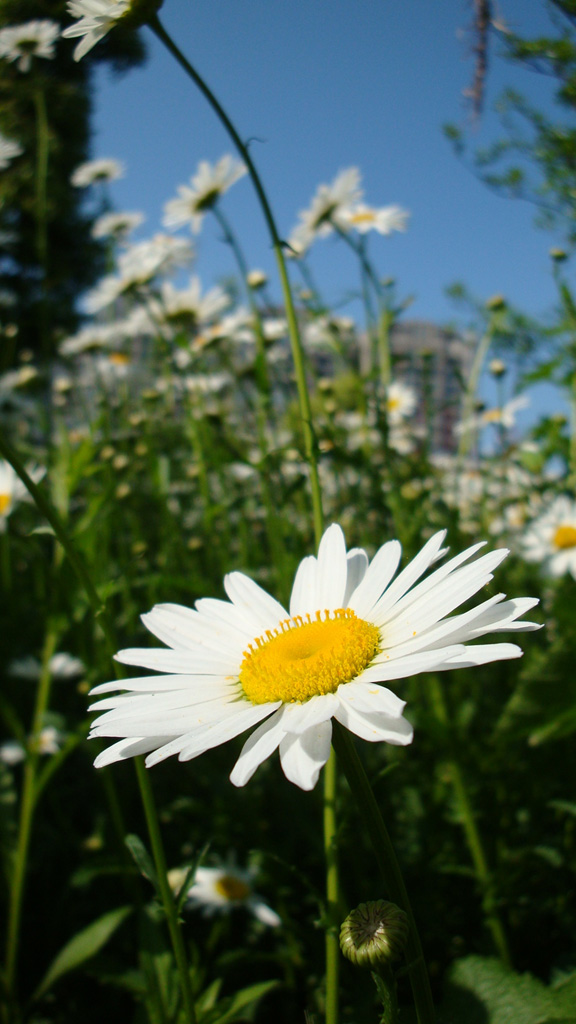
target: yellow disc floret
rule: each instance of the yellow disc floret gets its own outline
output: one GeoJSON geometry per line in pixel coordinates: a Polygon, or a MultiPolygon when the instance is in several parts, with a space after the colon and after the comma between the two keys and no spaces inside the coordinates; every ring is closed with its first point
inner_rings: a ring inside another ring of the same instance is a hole
{"type": "Polygon", "coordinates": [[[10,507],[12,499],[12,495],[5,493],[0,493],[0,515],[7,513],[10,507]]]}
{"type": "Polygon", "coordinates": [[[257,638],[245,652],[240,668],[239,679],[246,697],[255,704],[279,701],[287,702],[304,702],[316,695],[335,692],[339,685],[353,680],[363,671],[380,649],[380,634],[376,626],[358,618],[351,609],[337,609],[333,611],[316,612],[314,618],[297,616],[285,620],[274,630],[267,630],[264,636],[257,638]]]}
{"type": "Polygon", "coordinates": [[[214,887],[219,895],[230,901],[246,900],[250,895],[251,891],[249,885],[240,878],[230,875],[223,875],[216,880],[214,887]]]}
{"type": "Polygon", "coordinates": [[[569,525],[560,525],[557,529],[554,535],[553,542],[554,546],[559,549],[566,549],[576,547],[576,527],[569,525]]]}

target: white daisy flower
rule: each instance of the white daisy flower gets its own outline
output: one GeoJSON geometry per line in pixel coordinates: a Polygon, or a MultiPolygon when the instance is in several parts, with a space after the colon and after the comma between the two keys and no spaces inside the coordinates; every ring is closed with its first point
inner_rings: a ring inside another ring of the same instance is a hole
{"type": "Polygon", "coordinates": [[[221,867],[198,867],[194,877],[194,882],[187,894],[186,906],[199,907],[208,916],[218,913],[225,913],[242,906],[254,915],[260,922],[271,927],[278,927],[282,920],[253,890],[256,872],[252,869],[241,869],[232,863],[221,867]]]}
{"type": "Polygon", "coordinates": [[[167,227],[180,227],[188,224],[196,234],[200,231],[204,215],[232,185],[247,173],[246,166],[229,155],[225,155],[213,166],[207,161],[200,161],[195,175],[191,178],[190,185],[177,186],[178,197],[167,202],[164,208],[165,213],[163,224],[167,227]]]}
{"type": "Polygon", "coordinates": [[[230,298],[221,287],[216,286],[202,296],[201,281],[197,276],[191,276],[187,289],[176,289],[169,281],[162,283],[161,294],[164,315],[168,320],[189,322],[191,320],[197,325],[206,324],[218,316],[230,303],[230,298]]]}
{"type": "Polygon", "coordinates": [[[529,598],[504,601],[501,593],[460,615],[445,617],[492,580],[492,571],[508,553],[505,549],[489,553],[464,566],[483,545],[476,544],[415,585],[429,567],[441,557],[445,531],[436,534],[394,580],[401,553],[398,540],[383,544],[370,564],[363,549],[346,550],[343,531],[334,524],[324,534],[317,556],[303,559],[295,576],[289,612],[246,575],[234,571],[223,582],[230,600],[199,599],[194,610],[170,604],[156,606],[142,621],[169,649],[127,649],[115,656],[120,662],[155,670],[163,674],[103,683],[91,692],[129,691],[97,702],[91,709],[102,712],[93,725],[91,736],[121,738],[96,758],[97,767],[144,753],[149,767],[173,755],[186,762],[258,725],[246,742],[230,777],[236,786],[244,786],[262,762],[278,748],[285,777],[306,791],[313,788],[330,752],[333,718],[362,739],[404,745],[412,742],[413,728],[402,716],[405,703],[383,684],[421,672],[446,670],[521,656],[520,648],[510,643],[466,644],[488,632],[537,629],[536,624],[515,621],[538,602],[529,598]]]}
{"type": "Polygon", "coordinates": [[[18,142],[11,140],[0,134],[0,170],[4,170],[8,167],[11,161],[24,152],[23,148],[18,142]]]}
{"type": "MultiPolygon", "coordinates": [[[[85,670],[83,662],[78,658],[66,652],[58,652],[51,657],[49,663],[49,669],[51,677],[56,680],[61,680],[73,678],[83,674],[85,670]]],[[[40,677],[42,669],[40,661],[31,655],[21,658],[15,659],[8,665],[8,672],[12,677],[36,682],[40,677]]]]}
{"type": "Polygon", "coordinates": [[[413,388],[400,382],[391,382],[387,388],[386,399],[386,409],[388,417],[390,423],[396,425],[408,418],[415,412],[417,404],[417,394],[413,388]]]}
{"type": "Polygon", "coordinates": [[[70,181],[73,186],[80,188],[85,188],[97,183],[109,182],[123,177],[125,173],[125,166],[120,162],[112,158],[101,158],[94,160],[85,162],[78,166],[71,175],[70,181]]]}
{"type": "Polygon", "coordinates": [[[61,33],[64,38],[71,38],[82,37],[74,52],[74,60],[78,61],[104,37],[130,9],[132,0],[68,0],[67,9],[69,15],[77,19],[77,23],[70,26],[61,33]]]}
{"type": "MultiPolygon", "coordinates": [[[[5,532],[8,517],[19,502],[24,501],[30,501],[31,497],[24,484],[16,473],[11,464],[4,460],[0,460],[0,533],[5,532]]],[[[28,466],[27,471],[34,483],[40,482],[45,473],[45,469],[34,466],[28,466]]]]}
{"type": "Polygon", "coordinates": [[[22,744],[15,740],[9,740],[0,744],[0,761],[10,767],[22,762],[26,757],[26,750],[22,744]]]}
{"type": "Polygon", "coordinates": [[[353,228],[363,235],[372,229],[383,235],[388,235],[395,231],[405,231],[407,226],[410,215],[409,211],[395,204],[379,208],[370,207],[361,203],[342,209],[340,219],[343,225],[353,228]]]}
{"type": "Polygon", "coordinates": [[[60,35],[60,29],[57,23],[49,19],[31,20],[24,24],[13,26],[0,30],[0,56],[11,62],[17,62],[18,69],[23,72],[28,72],[32,66],[32,57],[41,57],[47,59],[53,59],[55,54],[54,49],[56,41],[60,35]]]}
{"type": "Polygon", "coordinates": [[[500,426],[506,429],[510,429],[515,425],[517,413],[531,404],[527,395],[519,395],[500,406],[483,409],[478,413],[456,425],[454,429],[457,434],[473,430],[479,430],[491,425],[500,426]]]}
{"type": "Polygon", "coordinates": [[[299,222],[288,241],[288,245],[297,254],[304,253],[316,237],[323,237],[330,234],[336,225],[346,229],[346,222],[341,216],[343,211],[358,202],[362,196],[359,168],[353,167],[340,172],[330,185],[323,184],[319,186],[310,206],[299,214],[299,222]]]}
{"type": "Polygon", "coordinates": [[[145,218],[144,214],[140,212],[130,212],[126,211],[113,213],[104,214],[94,222],[91,233],[93,238],[98,239],[111,237],[121,241],[125,240],[128,235],[144,222],[145,218]]]}
{"type": "Polygon", "coordinates": [[[576,579],[576,502],[566,496],[559,496],[541,516],[530,525],[521,541],[521,549],[526,561],[543,562],[547,570],[552,576],[561,576],[568,572],[576,579]]]}

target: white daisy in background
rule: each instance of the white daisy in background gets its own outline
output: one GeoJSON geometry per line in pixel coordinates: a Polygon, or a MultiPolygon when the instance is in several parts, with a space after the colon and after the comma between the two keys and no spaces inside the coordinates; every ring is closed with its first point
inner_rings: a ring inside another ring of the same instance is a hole
{"type": "Polygon", "coordinates": [[[12,160],[21,155],[24,151],[23,147],[18,142],[11,140],[0,134],[0,170],[4,170],[8,167],[12,160]]]}
{"type": "Polygon", "coordinates": [[[130,9],[132,0],[68,0],[67,11],[70,16],[78,19],[76,23],[63,30],[62,36],[66,38],[73,38],[80,37],[81,39],[74,52],[74,60],[79,61],[98,42],[105,36],[130,9]]]}
{"type": "Polygon", "coordinates": [[[390,424],[398,425],[404,420],[412,416],[416,409],[417,403],[417,395],[415,390],[411,387],[400,382],[391,382],[387,389],[385,407],[390,424]]]}
{"type": "MultiPolygon", "coordinates": [[[[4,460],[0,460],[0,533],[5,532],[8,517],[19,502],[31,500],[30,494],[11,465],[4,460]]],[[[28,466],[27,471],[34,483],[38,483],[45,474],[45,469],[34,466],[28,466]]]]}
{"type": "Polygon", "coordinates": [[[268,277],[266,273],[259,269],[252,269],[246,276],[246,282],[250,288],[256,291],[264,287],[268,281],[268,277]]]}
{"type": "MultiPolygon", "coordinates": [[[[233,862],[219,867],[197,867],[193,883],[187,894],[186,907],[199,907],[207,917],[217,913],[226,913],[236,908],[245,908],[260,922],[271,927],[278,927],[281,923],[281,918],[252,889],[257,875],[253,869],[240,869],[233,862]]],[[[177,889],[184,881],[186,870],[177,869],[168,873],[170,884],[177,889]]]]}
{"type": "Polygon", "coordinates": [[[409,211],[395,204],[379,208],[370,207],[362,203],[358,203],[341,211],[340,218],[342,225],[353,228],[362,234],[374,230],[383,235],[388,235],[395,231],[405,231],[407,226],[410,215],[409,211]]]}
{"type": "Polygon", "coordinates": [[[200,232],[204,215],[232,185],[248,172],[244,164],[229,155],[225,155],[213,166],[207,161],[200,161],[196,174],[190,179],[190,185],[182,185],[177,187],[178,197],[167,202],[164,207],[165,215],[162,223],[167,227],[180,227],[188,224],[194,233],[200,232]]]}
{"type": "Polygon", "coordinates": [[[358,202],[363,197],[360,185],[361,176],[358,168],[353,167],[340,172],[330,185],[323,184],[319,186],[309,208],[299,213],[299,222],[288,240],[288,245],[296,254],[305,253],[316,237],[325,237],[333,231],[335,224],[345,230],[347,225],[342,216],[343,211],[358,202]]]}
{"type": "Polygon", "coordinates": [[[520,395],[501,406],[482,409],[473,416],[455,426],[454,430],[458,434],[474,430],[481,430],[490,425],[499,426],[509,430],[515,425],[517,413],[530,405],[530,401],[527,395],[520,395]]]}
{"type": "Polygon", "coordinates": [[[24,746],[16,740],[7,740],[0,744],[0,762],[10,767],[22,762],[26,756],[26,752],[24,746]]]}
{"type": "Polygon", "coordinates": [[[85,310],[91,314],[98,313],[115,302],[130,290],[147,284],[157,277],[168,273],[191,262],[193,258],[193,249],[189,241],[164,234],[157,234],[151,238],[131,245],[118,258],[118,274],[106,275],[85,298],[84,303],[85,310]]]}
{"type": "MultiPolygon", "coordinates": [[[[61,748],[64,738],[63,734],[53,726],[46,726],[35,736],[29,737],[27,743],[28,749],[34,753],[46,756],[57,753],[61,748]]],[[[0,761],[9,766],[13,766],[25,760],[27,753],[26,747],[21,743],[15,740],[9,740],[0,744],[0,761]]]]}
{"type": "Polygon", "coordinates": [[[32,21],[0,30],[0,57],[12,62],[17,62],[18,69],[23,72],[29,72],[34,57],[41,57],[45,59],[53,59],[55,55],[55,44],[60,35],[60,26],[50,19],[32,20],[32,21]]]}
{"type": "Polygon", "coordinates": [[[101,216],[94,222],[91,233],[93,238],[97,239],[108,238],[113,238],[119,241],[124,241],[130,233],[138,227],[144,222],[145,218],[144,214],[140,212],[126,212],[107,213],[101,216]]]}
{"type": "Polygon", "coordinates": [[[85,162],[77,167],[71,175],[70,182],[74,187],[85,188],[95,184],[108,182],[120,179],[125,175],[125,166],[120,162],[112,158],[102,158],[85,162]]]}
{"type": "Polygon", "coordinates": [[[403,745],[412,742],[413,728],[403,717],[404,702],[384,684],[422,672],[440,671],[521,656],[520,648],[510,643],[466,644],[490,632],[538,629],[533,623],[515,621],[538,602],[530,597],[506,601],[500,593],[463,614],[446,617],[492,580],[492,571],[509,552],[501,549],[470,561],[483,545],[475,544],[414,586],[443,553],[444,531],[436,534],[394,580],[402,550],[398,540],[383,544],[370,564],[363,549],[346,550],[343,531],[334,524],[324,534],[317,557],[304,558],[296,574],[288,611],[247,576],[234,571],[223,580],[229,600],[203,599],[196,602],[195,610],[172,604],[159,605],[142,617],[146,626],[169,648],[122,650],[116,657],[121,663],[156,670],[160,675],[118,680],[96,686],[94,694],[129,691],[99,700],[91,709],[101,712],[91,729],[91,737],[119,737],[119,741],[97,756],[96,767],[145,753],[148,768],[173,755],[186,762],[258,725],[245,744],[230,777],[236,786],[244,786],[262,762],[278,748],[285,777],[306,791],[313,788],[331,750],[332,718],[364,740],[403,745]]]}
{"type": "MultiPolygon", "coordinates": [[[[51,657],[49,663],[49,669],[51,677],[56,680],[61,680],[74,678],[83,674],[85,670],[83,662],[78,658],[66,652],[58,652],[51,657]]],[[[36,681],[40,678],[41,670],[40,660],[30,655],[25,657],[13,660],[8,667],[8,672],[12,677],[32,681],[36,681]]]]}
{"type": "Polygon", "coordinates": [[[523,556],[527,561],[543,563],[547,571],[553,576],[557,577],[569,572],[576,580],[576,502],[567,496],[560,496],[555,499],[547,510],[528,527],[521,541],[521,549],[523,556]]]}
{"type": "Polygon", "coordinates": [[[220,315],[230,303],[230,298],[220,286],[216,286],[203,295],[200,280],[197,276],[192,276],[186,289],[177,289],[169,282],[163,282],[161,290],[162,310],[163,316],[170,321],[192,323],[199,326],[208,323],[220,315]]]}

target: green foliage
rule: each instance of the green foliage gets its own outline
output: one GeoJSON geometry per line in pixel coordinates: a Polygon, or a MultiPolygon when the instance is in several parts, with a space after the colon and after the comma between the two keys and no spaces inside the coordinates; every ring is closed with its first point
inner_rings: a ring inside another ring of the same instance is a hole
{"type": "Polygon", "coordinates": [[[442,1024],[508,1024],[574,1024],[576,1020],[576,973],[561,977],[550,986],[546,986],[538,979],[529,974],[516,974],[495,959],[472,956],[456,962],[449,973],[448,991],[441,1012],[442,1024]]]}

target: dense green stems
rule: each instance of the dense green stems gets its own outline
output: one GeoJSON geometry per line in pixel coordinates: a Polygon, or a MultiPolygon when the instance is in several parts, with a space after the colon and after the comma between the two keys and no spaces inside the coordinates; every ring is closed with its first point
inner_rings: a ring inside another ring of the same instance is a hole
{"type": "Polygon", "coordinates": [[[315,534],[318,543],[323,531],[323,518],[315,439],[312,422],[311,408],[306,379],[304,355],[300,338],[296,314],[284,257],[282,240],[279,235],[267,196],[247,146],[242,140],[232,122],[211,90],[166,32],[156,14],[148,22],[149,26],[172,54],[203,94],[221,121],[245,163],[254,186],[270,235],[276,258],[286,312],[288,328],[297,386],[304,439],[305,454],[309,466],[315,534]]]}
{"type": "Polygon", "coordinates": [[[158,818],[151,786],[142,757],[135,758],[137,776],[141,794],[158,882],[181,983],[181,992],[188,1024],[195,1024],[196,1018],[192,988],[186,952],[174,897],[167,878],[167,868],[158,818]]]}
{"type": "Polygon", "coordinates": [[[49,148],[49,132],[45,96],[41,88],[34,92],[34,100],[36,112],[36,187],[35,208],[36,230],[36,249],[37,257],[42,273],[39,332],[42,353],[46,358],[49,354],[47,311],[48,232],[47,227],[48,222],[47,211],[47,183],[49,148]]]}
{"type": "Polygon", "coordinates": [[[19,946],[22,909],[34,810],[37,797],[36,785],[38,761],[40,756],[37,745],[49,699],[51,684],[50,660],[55,652],[58,639],[57,630],[49,624],[42,653],[41,670],[37,691],[28,748],[24,768],[17,843],[12,866],[10,885],[4,977],[6,995],[5,1020],[18,1020],[17,1002],[15,993],[16,971],[19,946]],[[15,1012],[11,1015],[10,1006],[15,1012]]]}
{"type": "Polygon", "coordinates": [[[458,457],[461,462],[469,454],[473,432],[470,422],[473,416],[476,397],[481,374],[485,360],[491,345],[494,333],[494,325],[492,317],[486,330],[479,342],[473,360],[469,375],[462,408],[462,431],[458,447],[458,457]]]}
{"type": "Polygon", "coordinates": [[[337,764],[333,750],[323,772],[324,792],[324,844],[326,871],[326,975],[325,1016],[326,1024],[338,1024],[338,986],[340,953],[338,912],[339,894],[339,880],[338,876],[336,804],[337,764]]]}
{"type": "Polygon", "coordinates": [[[364,827],[368,833],[382,878],[385,898],[397,904],[408,916],[410,926],[406,948],[407,971],[410,979],[419,1024],[434,1024],[435,1016],[427,972],[420,941],[403,878],[393,847],[377,803],[350,733],[334,720],[333,725],[333,744],[341,767],[348,781],[364,827]]]}
{"type": "Polygon", "coordinates": [[[446,763],[464,833],[474,867],[476,877],[482,893],[486,923],[497,951],[504,964],[511,967],[511,958],[506,934],[503,923],[496,907],[496,897],[492,876],[465,779],[457,755],[456,745],[451,738],[451,724],[449,718],[442,684],[438,677],[432,677],[429,683],[429,690],[432,706],[439,722],[447,732],[445,744],[449,754],[449,758],[446,763]]]}
{"type": "Polygon", "coordinates": [[[6,597],[10,592],[12,583],[11,562],[10,539],[6,523],[5,522],[3,532],[0,533],[0,576],[2,584],[2,589],[6,597]]]}
{"type": "MultiPolygon", "coordinates": [[[[100,598],[82,559],[76,551],[64,524],[42,491],[31,479],[19,457],[0,433],[0,452],[10,463],[24,484],[40,510],[52,527],[57,537],[83,586],[96,619],[100,625],[112,655],[116,650],[114,632],[105,607],[100,598]]],[[[184,1005],[188,1009],[191,990],[190,977],[186,963],[185,953],[174,905],[174,900],[166,878],[161,875],[160,864],[166,866],[158,827],[150,837],[154,853],[174,954],[178,968],[184,1005]]],[[[141,797],[149,826],[154,827],[155,812],[150,787],[140,758],[136,760],[136,768],[141,797]]],[[[195,1022],[193,1003],[189,1017],[190,1024],[195,1022]]],[[[26,813],[31,813],[32,805],[28,797],[30,808],[26,813]]]]}

